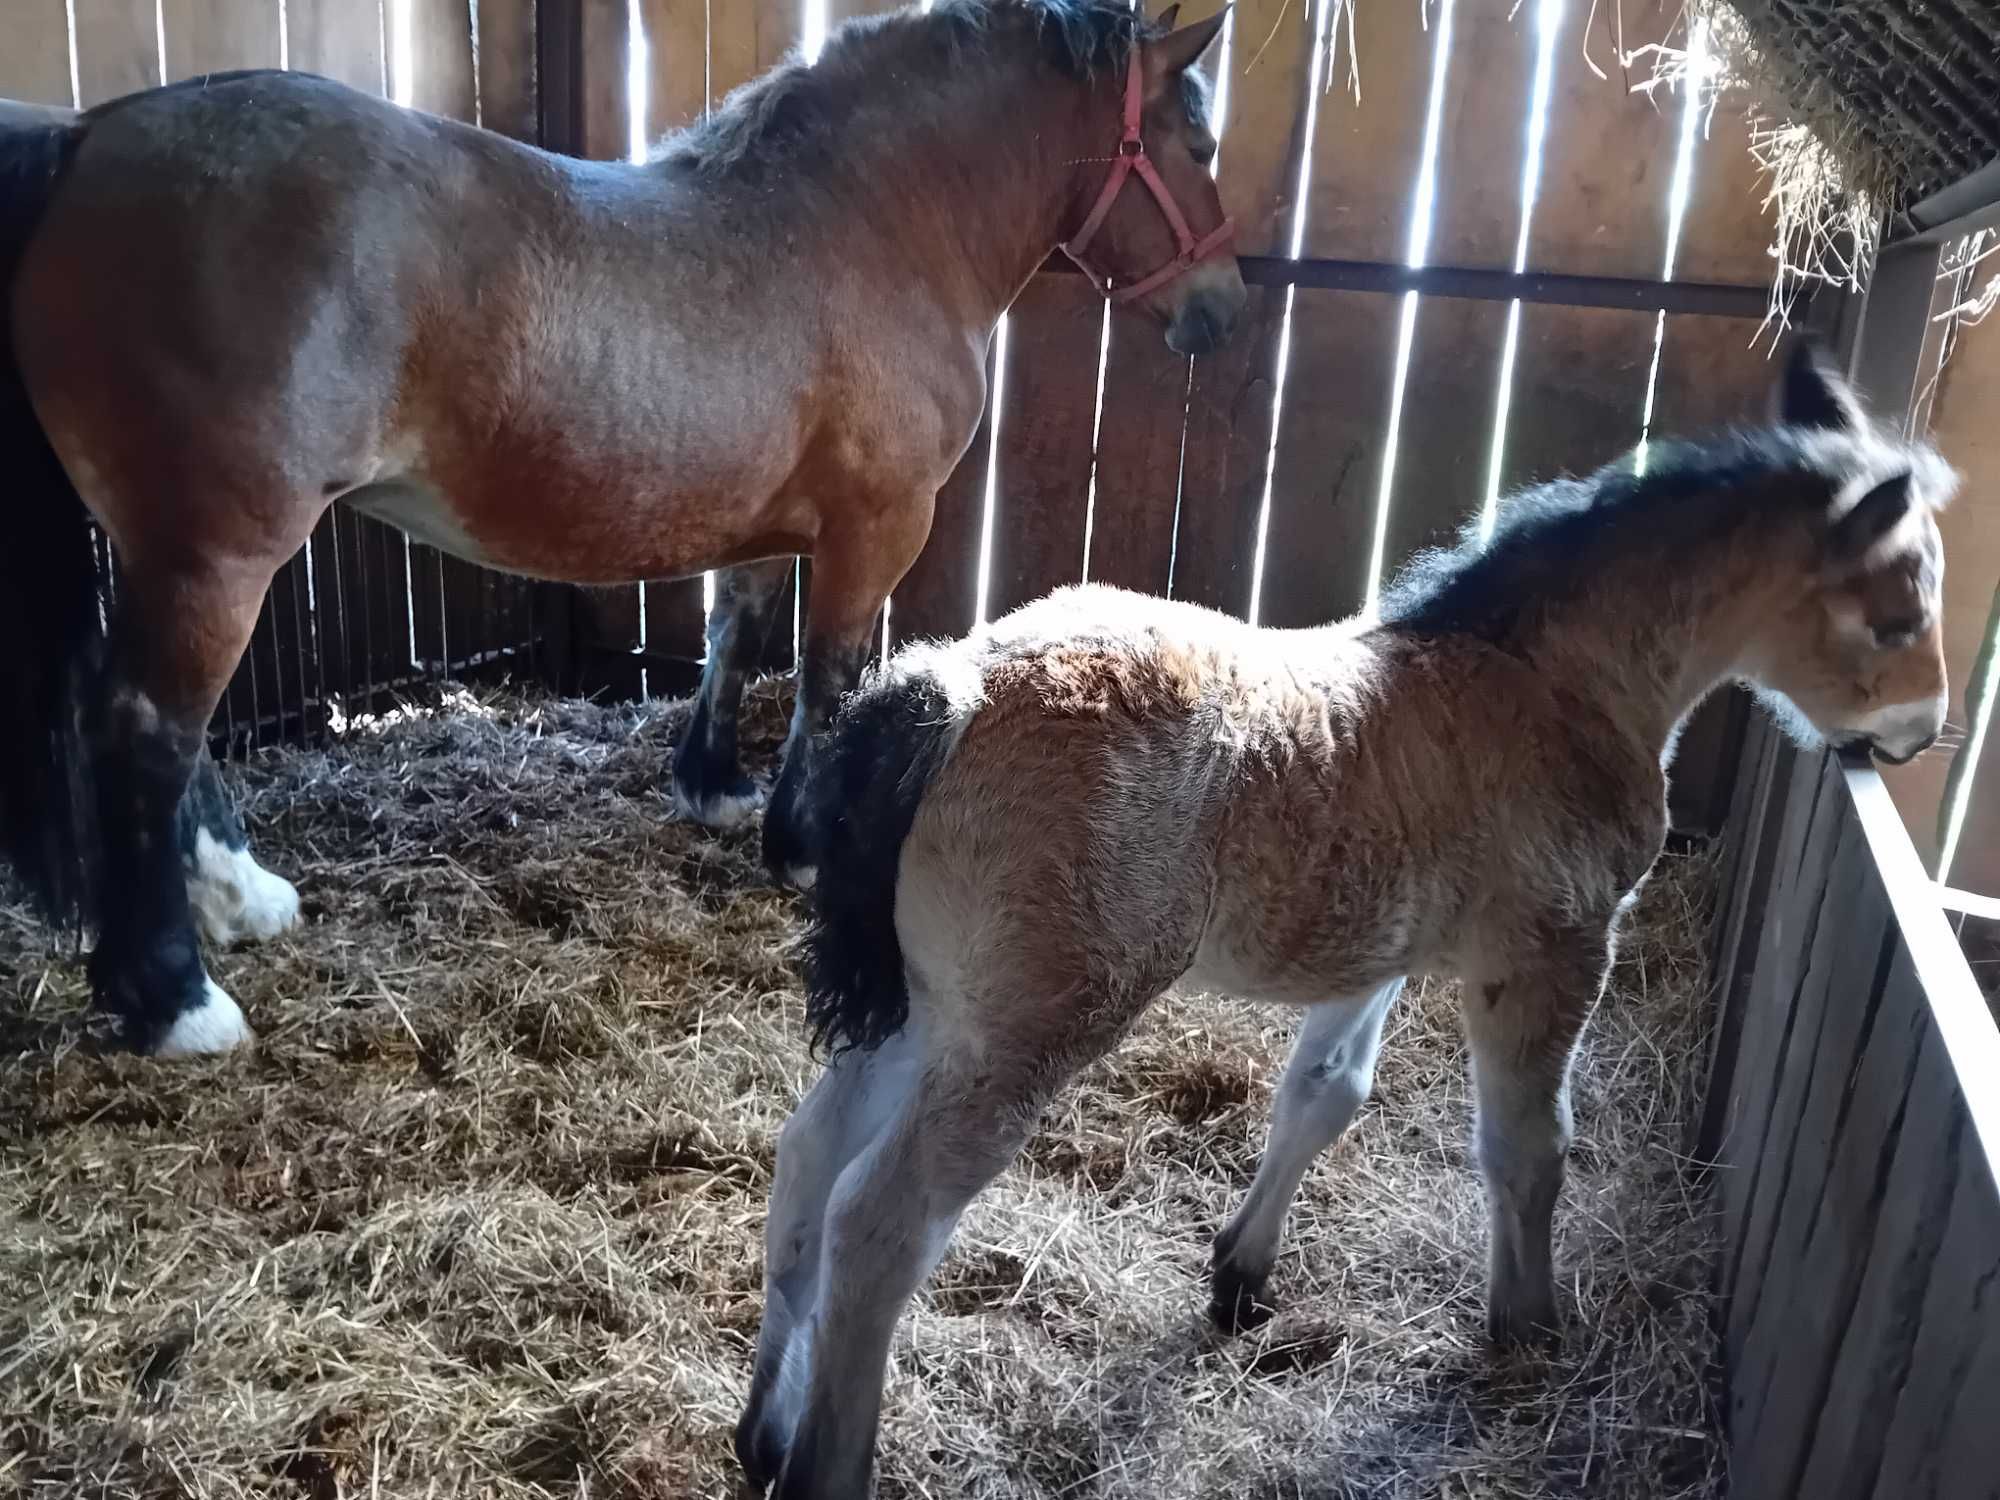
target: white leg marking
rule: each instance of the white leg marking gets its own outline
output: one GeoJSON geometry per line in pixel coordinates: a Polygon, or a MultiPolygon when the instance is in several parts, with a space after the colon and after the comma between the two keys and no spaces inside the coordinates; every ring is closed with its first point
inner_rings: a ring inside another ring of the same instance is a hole
{"type": "Polygon", "coordinates": [[[289,882],[261,868],[247,850],[230,850],[204,829],[197,832],[195,856],[188,881],[189,899],[203,933],[211,942],[225,946],[244,939],[264,941],[294,926],[299,914],[299,894],[289,882]]]}
{"type": "Polygon", "coordinates": [[[205,996],[201,1004],[181,1015],[156,1050],[156,1055],[166,1058],[188,1057],[226,1052],[254,1040],[254,1034],[235,1001],[212,980],[207,979],[205,996]]]}
{"type": "Polygon", "coordinates": [[[677,779],[672,790],[672,805],[680,816],[701,826],[719,830],[734,829],[749,821],[765,804],[766,794],[761,790],[743,794],[718,793],[709,795],[697,800],[689,798],[677,779]]]}

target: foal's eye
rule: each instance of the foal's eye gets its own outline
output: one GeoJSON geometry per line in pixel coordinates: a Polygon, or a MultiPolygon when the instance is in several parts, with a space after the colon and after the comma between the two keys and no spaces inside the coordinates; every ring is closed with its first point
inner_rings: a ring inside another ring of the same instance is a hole
{"type": "Polygon", "coordinates": [[[1878,623],[1874,628],[1874,636],[1877,646],[1884,649],[1899,649],[1915,643],[1922,636],[1922,621],[1910,618],[1898,618],[1878,623]]]}
{"type": "Polygon", "coordinates": [[[1212,140],[1194,142],[1190,144],[1190,153],[1197,164],[1205,168],[1214,161],[1217,151],[1217,143],[1212,140]]]}

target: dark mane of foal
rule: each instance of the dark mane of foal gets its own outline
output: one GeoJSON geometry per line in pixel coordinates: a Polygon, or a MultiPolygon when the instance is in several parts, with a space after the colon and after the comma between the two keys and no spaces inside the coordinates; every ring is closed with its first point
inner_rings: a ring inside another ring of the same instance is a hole
{"type": "Polygon", "coordinates": [[[1797,428],[1732,432],[1704,442],[1658,442],[1649,446],[1647,473],[1637,476],[1629,453],[1584,478],[1563,478],[1502,498],[1494,534],[1482,542],[1476,518],[1465,525],[1457,546],[1418,553],[1384,591],[1381,621],[1417,633],[1459,633],[1498,641],[1510,634],[1533,603],[1574,593],[1608,547],[1631,544],[1622,520],[1643,520],[1647,542],[1669,556],[1734,528],[1769,506],[1825,505],[1834,485],[1797,428]]]}
{"type": "MultiPolygon", "coordinates": [[[[828,156],[838,154],[840,126],[852,103],[886,76],[896,79],[894,96],[882,96],[900,111],[909,108],[912,87],[950,82],[969,69],[1004,57],[1009,46],[1030,36],[1039,44],[1042,61],[1079,81],[1125,67],[1132,42],[1154,40],[1165,31],[1121,0],[941,0],[931,12],[904,11],[849,22],[835,30],[814,66],[796,57],[735,91],[707,118],[661,140],[652,157],[712,177],[746,176],[817,150],[828,156]]],[[[1191,123],[1207,124],[1211,86],[1200,68],[1183,73],[1182,98],[1191,123]]]]}

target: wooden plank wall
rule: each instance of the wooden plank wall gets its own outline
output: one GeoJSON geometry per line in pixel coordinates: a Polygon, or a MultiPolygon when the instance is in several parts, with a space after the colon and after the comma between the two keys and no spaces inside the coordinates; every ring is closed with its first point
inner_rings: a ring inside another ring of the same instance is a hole
{"type": "Polygon", "coordinates": [[[1711,941],[1721,1009],[1708,1103],[1695,1150],[1716,1165],[1713,1186],[1723,1248],[1718,1267],[1733,1492],[1771,1500],[1991,1499],[2000,1470],[2000,1425],[1991,1420],[2000,1367],[2000,1131],[1991,1093],[2000,1037],[1927,885],[1887,794],[1873,770],[1847,774],[1819,755],[1797,753],[1761,720],[1748,737],[1729,823],[1724,884],[1711,941]]]}
{"type": "MultiPolygon", "coordinates": [[[[498,660],[522,666],[538,633],[532,586],[407,543],[400,533],[335,507],[276,577],[249,649],[217,712],[215,737],[232,750],[324,731],[335,711],[348,715],[383,706],[396,690],[425,675],[471,671],[498,660]]],[[[0,51],[0,96],[88,107],[134,90],[223,69],[284,66],[321,73],[375,93],[398,91],[379,0],[110,0],[75,0],[72,16],[64,0],[25,0],[9,15],[7,44],[0,51]]],[[[413,106],[533,139],[536,132],[533,0],[411,0],[408,97],[413,106]]]]}

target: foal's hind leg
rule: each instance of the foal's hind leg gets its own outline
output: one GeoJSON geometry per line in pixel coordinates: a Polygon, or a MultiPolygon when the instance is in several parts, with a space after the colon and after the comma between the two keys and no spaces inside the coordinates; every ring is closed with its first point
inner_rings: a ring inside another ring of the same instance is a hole
{"type": "Polygon", "coordinates": [[[90,970],[95,1001],[122,1018],[133,1046],[165,1055],[225,1051],[252,1035],[235,1002],[208,977],[200,959],[177,830],[178,809],[206,752],[206,724],[250,636],[269,575],[239,566],[166,565],[130,559],[122,572],[107,671],[87,726],[95,758],[102,887],[112,895],[103,904],[90,970]]]}
{"type": "Polygon", "coordinates": [[[1558,1330],[1551,1247],[1553,1210],[1560,1193],[1573,1126],[1567,1079],[1576,1042],[1602,989],[1610,960],[1602,936],[1555,948],[1504,975],[1465,980],[1462,1003],[1477,1098],[1476,1146],[1486,1183],[1490,1222],[1487,1332],[1497,1342],[1526,1342],[1558,1330]]]}
{"type": "Polygon", "coordinates": [[[777,605],[797,563],[790,557],[735,566],[717,572],[715,602],[707,624],[708,654],[694,711],[673,761],[673,798],[678,812],[695,822],[713,828],[737,827],[759,807],[761,795],[754,781],[742,772],[738,754],[738,717],[745,684],[773,630],[778,628],[777,605]]]}
{"type": "Polygon", "coordinates": [[[1030,1132],[1040,1094],[1026,1070],[992,1067],[990,1054],[975,1063],[932,1059],[893,1120],[841,1174],[827,1208],[818,1305],[811,1327],[805,1401],[776,1492],[781,1500],[824,1500],[867,1495],[887,1359],[895,1327],[907,1300],[943,1256],[963,1208],[1014,1158],[1030,1132]]]}
{"type": "Polygon", "coordinates": [[[1271,1314],[1261,1295],[1276,1258],[1286,1212],[1313,1160],[1342,1135],[1371,1090],[1384,1022],[1404,983],[1398,978],[1364,998],[1329,1001],[1309,1008],[1276,1096],[1268,1143],[1245,1203],[1214,1244],[1210,1313],[1220,1325],[1232,1332],[1255,1326],[1271,1314]]]}
{"type": "Polygon", "coordinates": [[[180,802],[176,821],[177,839],[185,871],[190,903],[204,937],[221,947],[242,940],[264,941],[293,926],[299,914],[299,894],[289,882],[261,867],[249,852],[248,839],[240,814],[221,780],[213,758],[204,751],[197,755],[189,787],[180,802]]]}
{"type": "Polygon", "coordinates": [[[751,1484],[760,1490],[778,1477],[804,1399],[809,1363],[810,1326],[817,1298],[827,1204],[840,1173],[883,1129],[910,1096],[919,1060],[912,1032],[907,1027],[872,1053],[849,1052],[834,1059],[789,1120],[781,1136],[766,1225],[765,1301],[750,1392],[734,1438],[738,1457],[751,1484]]]}

